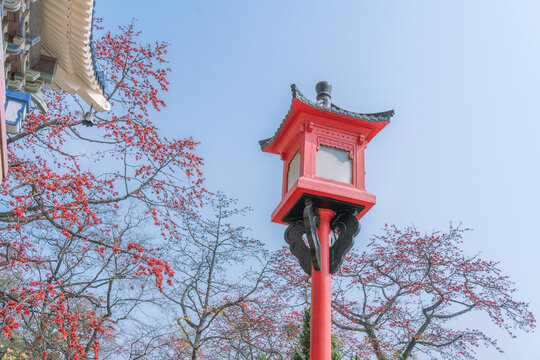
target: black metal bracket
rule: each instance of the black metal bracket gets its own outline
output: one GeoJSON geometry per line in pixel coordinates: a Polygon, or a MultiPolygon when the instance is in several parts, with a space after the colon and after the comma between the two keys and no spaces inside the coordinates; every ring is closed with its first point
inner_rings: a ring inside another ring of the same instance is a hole
{"type": "Polygon", "coordinates": [[[320,243],[317,230],[320,225],[320,220],[317,209],[314,205],[311,199],[306,199],[305,203],[306,205],[304,209],[303,216],[303,220],[306,234],[309,246],[311,262],[313,266],[314,270],[319,271],[321,267],[320,252],[320,243]]]}
{"type": "MultiPolygon", "coordinates": [[[[300,265],[306,274],[311,275],[311,269],[320,270],[321,266],[320,253],[320,245],[317,230],[320,225],[320,220],[317,209],[310,198],[306,199],[303,214],[303,220],[298,220],[289,224],[284,237],[289,246],[291,252],[298,260],[300,265]],[[303,235],[306,234],[308,245],[304,242],[303,235]]],[[[347,253],[352,247],[354,243],[354,237],[359,233],[360,227],[358,220],[354,214],[354,210],[342,210],[333,217],[330,223],[332,238],[335,239],[329,249],[329,269],[330,273],[334,273],[338,271],[347,253]]]]}
{"type": "Polygon", "coordinates": [[[345,256],[354,244],[354,237],[360,232],[360,225],[357,218],[354,215],[352,211],[343,211],[334,216],[330,224],[334,238],[337,234],[337,238],[330,247],[329,258],[329,270],[332,274],[337,272],[340,268],[345,256]]]}
{"type": "Polygon", "coordinates": [[[290,250],[293,255],[297,258],[301,267],[307,275],[311,275],[311,261],[310,250],[303,240],[303,235],[305,232],[305,228],[303,220],[299,220],[289,225],[285,232],[284,236],[286,241],[289,245],[290,250]]]}
{"type": "Polygon", "coordinates": [[[320,243],[318,238],[317,229],[320,225],[320,221],[317,210],[310,198],[305,200],[305,207],[303,213],[303,220],[298,220],[290,224],[285,232],[285,239],[289,246],[291,252],[298,260],[300,265],[306,274],[311,275],[312,264],[315,270],[320,270],[320,243]],[[303,235],[306,234],[309,246],[304,242],[303,235]]]}

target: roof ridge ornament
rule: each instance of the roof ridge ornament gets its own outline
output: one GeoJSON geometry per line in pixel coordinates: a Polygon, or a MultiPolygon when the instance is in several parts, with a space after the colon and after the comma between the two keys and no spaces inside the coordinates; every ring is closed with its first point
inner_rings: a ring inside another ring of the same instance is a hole
{"type": "Polygon", "coordinates": [[[331,97],[332,85],[330,82],[326,81],[319,81],[321,82],[317,83],[315,88],[317,93],[317,103],[321,105],[326,109],[330,109],[332,104],[331,101],[331,97]]]}

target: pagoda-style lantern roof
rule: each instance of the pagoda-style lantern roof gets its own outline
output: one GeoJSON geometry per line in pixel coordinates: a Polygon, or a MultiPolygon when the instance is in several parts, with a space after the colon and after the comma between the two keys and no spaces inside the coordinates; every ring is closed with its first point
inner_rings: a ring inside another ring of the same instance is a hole
{"type": "Polygon", "coordinates": [[[374,129],[366,139],[368,142],[384,127],[389,123],[391,118],[394,114],[394,110],[376,113],[359,113],[345,110],[330,101],[330,106],[324,104],[322,101],[318,102],[310,100],[303,95],[295,84],[291,84],[291,89],[293,98],[290,109],[282,122],[273,137],[259,141],[261,148],[264,152],[274,153],[271,145],[276,146],[276,139],[281,135],[283,129],[291,123],[297,112],[302,111],[315,112],[322,111],[325,113],[331,113],[336,115],[336,119],[340,119],[346,122],[362,124],[369,128],[374,129]]]}
{"type": "Polygon", "coordinates": [[[293,97],[289,111],[273,136],[259,142],[262,151],[280,155],[284,163],[282,200],[272,215],[272,221],[284,224],[301,220],[306,198],[315,202],[317,207],[324,207],[339,211],[352,211],[359,220],[375,203],[375,196],[365,190],[364,150],[373,137],[388,124],[394,114],[393,110],[377,113],[358,113],[342,109],[331,101],[331,83],[321,82],[317,84],[317,101],[308,100],[293,83],[291,87],[293,97]]]}

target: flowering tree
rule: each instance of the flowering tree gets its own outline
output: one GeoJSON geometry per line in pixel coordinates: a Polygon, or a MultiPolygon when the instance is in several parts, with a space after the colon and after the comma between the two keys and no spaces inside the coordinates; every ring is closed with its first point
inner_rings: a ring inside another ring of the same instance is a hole
{"type": "Polygon", "coordinates": [[[22,336],[29,358],[70,359],[98,359],[100,344],[121,320],[128,318],[136,306],[146,300],[144,289],[151,281],[161,290],[164,281],[173,277],[173,272],[167,263],[158,257],[159,249],[154,246],[152,238],[179,239],[177,219],[170,213],[197,205],[202,189],[200,167],[203,161],[193,152],[196,144],[192,139],[168,139],[163,137],[149,119],[151,110],[158,111],[165,106],[160,94],[167,90],[166,44],[142,45],[137,42],[138,34],[132,26],[120,27],[118,34],[107,33],[95,43],[96,55],[107,70],[109,81],[108,100],[114,105],[111,113],[97,115],[94,128],[83,127],[83,107],[63,93],[48,92],[49,111],[45,114],[34,111],[27,116],[21,132],[8,138],[10,173],[0,187],[0,317],[3,337],[22,336]]]}
{"type": "Polygon", "coordinates": [[[334,308],[338,315],[333,320],[338,326],[364,334],[378,359],[410,359],[414,353],[424,353],[432,356],[439,355],[446,359],[474,359],[474,348],[481,344],[494,346],[501,351],[495,340],[488,337],[482,330],[463,328],[454,320],[471,312],[483,312],[494,324],[505,329],[512,337],[514,328],[528,330],[534,327],[535,321],[526,304],[513,299],[514,288],[508,278],[503,275],[495,262],[466,256],[459,247],[465,229],[451,226],[447,233],[422,234],[412,227],[400,229],[394,226],[387,226],[383,235],[375,236],[368,245],[368,249],[364,254],[353,253],[348,264],[342,269],[340,288],[336,293],[334,308]],[[354,289],[363,296],[355,299],[350,289],[354,289]]]}
{"type": "MultiPolygon", "coordinates": [[[[372,238],[363,253],[351,251],[337,276],[333,276],[333,322],[335,329],[345,330],[348,335],[355,334],[357,354],[360,358],[371,359],[374,355],[379,360],[410,359],[419,354],[427,354],[430,358],[461,359],[474,359],[475,348],[482,344],[494,347],[502,352],[496,341],[487,336],[484,330],[464,328],[455,320],[466,318],[467,314],[475,312],[482,314],[514,337],[514,329],[529,330],[535,327],[535,321],[526,303],[516,301],[511,294],[515,291],[508,277],[503,275],[495,262],[465,255],[460,248],[463,233],[469,229],[451,226],[447,233],[437,232],[422,234],[412,227],[401,229],[394,226],[386,226],[383,234],[372,238]]],[[[279,259],[278,273],[284,283],[294,284],[289,289],[301,289],[301,285],[310,279],[298,272],[299,268],[289,255],[282,253],[279,259]]],[[[307,291],[301,290],[295,296],[300,299],[305,297],[307,291]]]]}
{"type": "Polygon", "coordinates": [[[252,308],[257,306],[266,281],[267,255],[260,242],[246,235],[246,227],[234,225],[235,221],[244,214],[247,209],[235,209],[235,202],[220,193],[206,195],[200,209],[190,208],[181,211],[183,242],[169,241],[165,250],[171,267],[176,273],[174,285],[166,288],[163,294],[166,299],[164,306],[175,320],[174,332],[176,337],[176,346],[171,348],[170,358],[212,359],[219,358],[216,353],[228,350],[234,341],[229,328],[240,326],[242,319],[232,314],[252,313],[252,308]]]}
{"type": "Polygon", "coordinates": [[[285,301],[269,284],[265,289],[258,294],[257,298],[241,307],[235,307],[224,313],[222,320],[219,325],[220,331],[227,340],[226,345],[220,348],[220,358],[255,360],[264,359],[269,360],[292,359],[294,354],[294,350],[298,345],[298,338],[301,328],[302,314],[285,301]]]}

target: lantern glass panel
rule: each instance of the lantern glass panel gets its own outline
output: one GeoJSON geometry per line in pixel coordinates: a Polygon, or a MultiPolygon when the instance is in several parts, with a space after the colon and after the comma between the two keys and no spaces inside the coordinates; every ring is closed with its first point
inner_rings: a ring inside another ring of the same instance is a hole
{"type": "Polygon", "coordinates": [[[321,145],[317,151],[316,156],[316,176],[327,179],[345,183],[352,184],[353,165],[352,160],[349,156],[349,151],[343,150],[321,145]]]}
{"type": "Polygon", "coordinates": [[[289,163],[288,167],[287,180],[287,190],[289,190],[300,176],[300,155],[298,151],[294,156],[289,163]]]}

